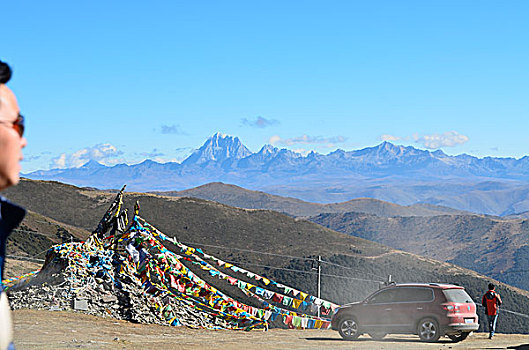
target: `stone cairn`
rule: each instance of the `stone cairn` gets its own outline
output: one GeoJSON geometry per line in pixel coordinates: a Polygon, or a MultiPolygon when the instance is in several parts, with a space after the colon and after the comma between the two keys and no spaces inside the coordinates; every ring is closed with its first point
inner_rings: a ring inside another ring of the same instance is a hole
{"type": "MultiPolygon", "coordinates": [[[[244,313],[226,313],[211,305],[206,304],[157,285],[155,272],[161,269],[153,264],[155,252],[149,249],[143,249],[144,255],[141,262],[130,253],[131,234],[126,232],[127,221],[127,211],[121,211],[124,186],[94,232],[85,242],[66,243],[54,246],[49,250],[42,268],[37,274],[6,286],[12,309],[28,308],[52,310],[73,310],[102,317],[108,317],[140,323],[215,329],[238,329],[267,328],[267,323],[244,313]],[[127,241],[119,237],[129,237],[127,241]]],[[[142,231],[142,241],[159,244],[153,237],[142,231]]],[[[138,203],[134,212],[140,211],[138,203]]]]}
{"type": "Polygon", "coordinates": [[[59,254],[54,250],[49,253],[42,269],[37,275],[30,280],[22,282],[7,290],[12,309],[28,308],[52,310],[74,310],[93,315],[141,323],[166,325],[171,324],[175,326],[182,325],[194,328],[232,328],[229,324],[222,319],[197,309],[193,308],[177,299],[166,296],[151,295],[145,292],[139,279],[123,273],[117,273],[117,267],[108,263],[111,257],[103,252],[98,255],[99,260],[92,264],[80,254],[77,258],[70,257],[64,252],[81,251],[86,249],[86,243],[70,243],[59,246],[59,254]]]}

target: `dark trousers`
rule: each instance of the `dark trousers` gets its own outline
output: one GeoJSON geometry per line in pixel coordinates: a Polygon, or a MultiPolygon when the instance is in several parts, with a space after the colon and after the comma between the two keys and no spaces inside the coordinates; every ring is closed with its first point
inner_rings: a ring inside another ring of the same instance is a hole
{"type": "Polygon", "coordinates": [[[494,336],[498,314],[495,315],[487,315],[488,322],[489,332],[490,337],[494,336]]]}

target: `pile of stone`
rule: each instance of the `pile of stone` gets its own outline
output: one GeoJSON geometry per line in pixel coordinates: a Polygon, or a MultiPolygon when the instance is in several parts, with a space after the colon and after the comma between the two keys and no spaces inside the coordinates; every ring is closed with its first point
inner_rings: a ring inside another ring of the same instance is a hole
{"type": "Polygon", "coordinates": [[[141,323],[216,329],[242,329],[267,328],[269,323],[261,317],[256,317],[259,310],[252,307],[253,315],[249,306],[236,301],[199,278],[181,263],[178,256],[166,248],[160,240],[170,239],[139,217],[139,203],[135,206],[132,224],[127,228],[127,210],[121,211],[124,186],[91,235],[85,242],[65,243],[51,247],[48,252],[42,269],[35,275],[17,280],[6,287],[13,309],[28,308],[55,310],[73,310],[89,314],[141,323]]]}
{"type": "Polygon", "coordinates": [[[110,250],[99,250],[88,259],[81,253],[84,247],[81,243],[67,243],[50,249],[42,270],[34,277],[21,281],[7,290],[12,309],[30,308],[52,310],[72,310],[102,317],[108,317],[140,323],[170,325],[177,326],[182,325],[194,328],[230,328],[224,320],[197,309],[177,299],[164,296],[156,296],[145,293],[140,280],[125,272],[120,262],[127,258],[127,254],[120,254],[110,250]]]}

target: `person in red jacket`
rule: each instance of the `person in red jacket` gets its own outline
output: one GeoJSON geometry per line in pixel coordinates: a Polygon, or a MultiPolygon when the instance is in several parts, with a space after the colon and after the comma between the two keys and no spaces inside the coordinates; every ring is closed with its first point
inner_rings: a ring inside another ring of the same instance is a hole
{"type": "Polygon", "coordinates": [[[488,288],[489,290],[483,295],[482,300],[482,304],[485,308],[486,315],[487,315],[489,331],[489,340],[494,336],[499,309],[499,307],[502,303],[500,295],[494,290],[495,286],[491,283],[489,283],[488,288]]]}

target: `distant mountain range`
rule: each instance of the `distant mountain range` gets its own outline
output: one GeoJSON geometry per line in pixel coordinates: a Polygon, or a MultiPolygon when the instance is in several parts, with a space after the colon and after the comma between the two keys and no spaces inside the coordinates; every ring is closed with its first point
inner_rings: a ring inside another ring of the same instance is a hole
{"type": "Polygon", "coordinates": [[[30,179],[55,180],[71,184],[106,189],[119,188],[126,183],[132,191],[178,191],[213,182],[221,182],[235,184],[249,189],[321,203],[341,202],[360,197],[374,198],[404,205],[423,203],[445,206],[461,210],[496,215],[509,215],[529,211],[529,156],[520,159],[486,157],[482,159],[467,155],[450,156],[439,150],[431,152],[384,142],[377,146],[351,151],[337,150],[326,155],[312,152],[305,156],[289,150],[266,145],[253,154],[238,138],[217,133],[208,139],[202,146],[181,163],[158,163],[150,160],[134,165],[121,164],[110,167],[91,161],[79,168],[38,171],[24,175],[30,179]]]}

